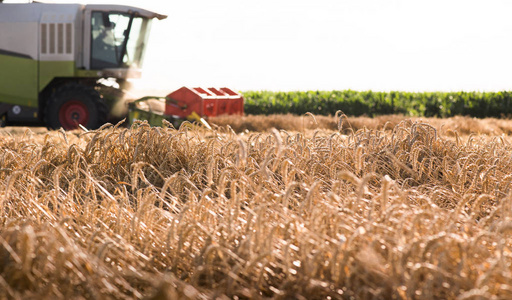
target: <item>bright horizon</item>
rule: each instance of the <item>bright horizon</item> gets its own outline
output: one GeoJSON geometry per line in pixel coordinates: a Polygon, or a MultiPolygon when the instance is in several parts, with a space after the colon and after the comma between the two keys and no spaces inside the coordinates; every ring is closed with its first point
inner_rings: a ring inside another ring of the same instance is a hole
{"type": "MultiPolygon", "coordinates": [[[[408,91],[491,91],[512,90],[512,19],[508,16],[512,10],[512,1],[438,0],[322,0],[316,1],[290,0],[241,0],[145,1],[125,0],[97,1],[79,1],[79,3],[105,3],[137,6],[168,15],[166,20],[154,21],[145,60],[142,79],[136,83],[136,88],[170,90],[183,86],[226,86],[236,90],[342,90],[347,89],[385,91],[393,90],[408,91]]],[[[50,1],[64,4],[71,1],[50,1]]]]}

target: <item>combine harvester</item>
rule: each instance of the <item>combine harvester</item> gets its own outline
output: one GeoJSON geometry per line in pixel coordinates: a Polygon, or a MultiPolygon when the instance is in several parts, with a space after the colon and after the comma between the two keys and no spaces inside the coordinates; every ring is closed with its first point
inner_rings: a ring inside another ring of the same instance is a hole
{"type": "MultiPolygon", "coordinates": [[[[0,125],[22,125],[45,126],[52,129],[62,128],[69,130],[81,127],[95,129],[107,122],[114,104],[123,99],[128,79],[140,78],[142,62],[148,38],[150,26],[153,19],[166,19],[165,15],[130,6],[33,3],[19,4],[7,4],[0,1],[0,125]]],[[[151,125],[160,126],[164,119],[176,125],[186,119],[205,122],[203,117],[225,114],[243,114],[243,97],[227,88],[191,88],[183,87],[165,97],[144,97],[129,103],[128,118],[130,124],[137,120],[147,120],[151,125]],[[151,99],[165,100],[165,111],[155,112],[141,104],[151,99]]]]}

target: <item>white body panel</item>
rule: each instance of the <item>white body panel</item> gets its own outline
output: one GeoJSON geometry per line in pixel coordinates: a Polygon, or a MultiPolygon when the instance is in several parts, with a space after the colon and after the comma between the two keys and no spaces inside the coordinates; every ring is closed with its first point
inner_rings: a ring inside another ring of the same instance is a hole
{"type": "Polygon", "coordinates": [[[67,5],[54,9],[51,7],[45,7],[41,13],[40,25],[39,54],[39,59],[43,61],[75,61],[79,65],[81,51],[74,51],[81,50],[82,16],[83,7],[79,5],[67,5]]]}
{"type": "Polygon", "coordinates": [[[0,4],[0,51],[12,52],[19,55],[27,56],[35,60],[60,61],[78,61],[79,57],[75,49],[80,49],[80,41],[74,37],[81,36],[82,13],[84,6],[77,4],[53,4],[31,3],[29,4],[0,4]]]}
{"type": "Polygon", "coordinates": [[[6,24],[2,21],[0,10],[0,50],[3,51],[13,52],[21,56],[25,56],[34,59],[38,59],[38,44],[34,41],[38,41],[38,22],[18,22],[6,24]],[[16,30],[11,29],[15,26],[16,30]],[[24,37],[20,39],[20,35],[24,37]]]}

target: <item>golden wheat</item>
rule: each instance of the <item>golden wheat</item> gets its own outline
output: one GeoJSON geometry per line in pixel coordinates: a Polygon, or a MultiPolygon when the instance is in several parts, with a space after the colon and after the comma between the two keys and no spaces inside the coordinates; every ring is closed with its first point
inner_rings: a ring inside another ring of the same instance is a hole
{"type": "MultiPolygon", "coordinates": [[[[457,135],[462,130],[428,120],[403,120],[390,127],[388,119],[378,128],[356,126],[354,120],[342,115],[331,120],[334,127],[329,130],[313,130],[303,125],[293,132],[282,128],[264,132],[235,134],[231,127],[220,127],[211,131],[187,125],[177,130],[170,126],[155,129],[141,122],[129,129],[109,125],[92,132],[4,132],[0,145],[0,287],[0,298],[99,298],[206,299],[220,298],[333,299],[484,299],[512,297],[512,243],[509,235],[512,228],[512,208],[510,190],[512,179],[512,149],[510,137],[503,135],[457,135]]],[[[320,127],[324,118],[307,116],[298,123],[313,121],[320,127]]]]}

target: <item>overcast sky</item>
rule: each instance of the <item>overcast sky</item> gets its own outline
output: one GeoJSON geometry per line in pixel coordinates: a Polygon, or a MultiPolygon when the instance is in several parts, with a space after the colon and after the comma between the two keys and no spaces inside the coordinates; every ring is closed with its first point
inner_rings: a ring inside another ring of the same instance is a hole
{"type": "Polygon", "coordinates": [[[130,0],[112,1],[78,1],[82,3],[111,3],[138,6],[169,15],[168,19],[154,22],[149,48],[145,60],[143,77],[138,86],[172,90],[181,86],[227,86],[237,90],[331,90],[335,89],[424,91],[431,90],[512,90],[512,1],[484,0],[314,0],[190,0],[184,1],[130,0]]]}

